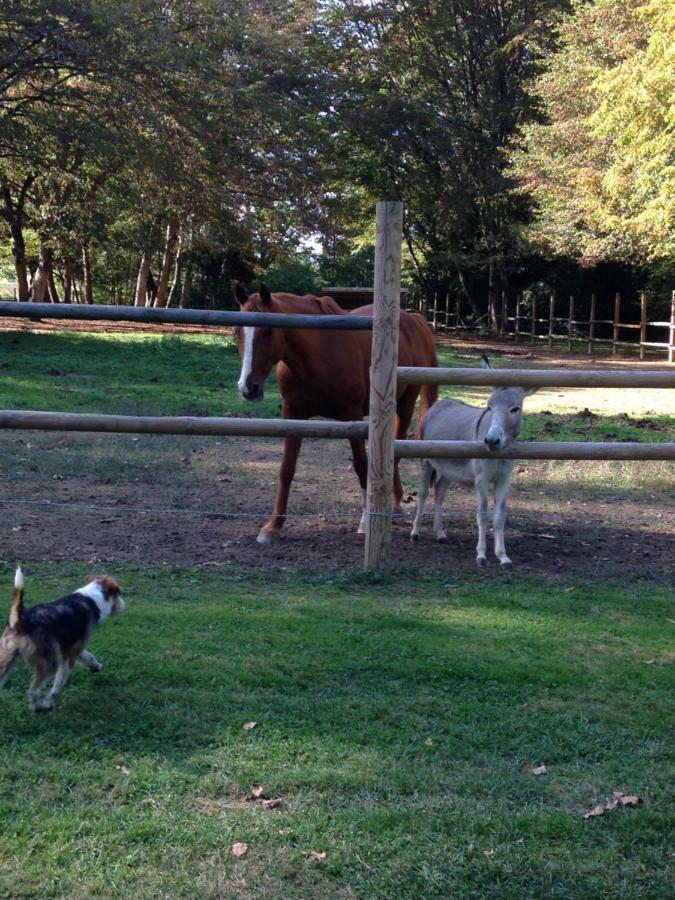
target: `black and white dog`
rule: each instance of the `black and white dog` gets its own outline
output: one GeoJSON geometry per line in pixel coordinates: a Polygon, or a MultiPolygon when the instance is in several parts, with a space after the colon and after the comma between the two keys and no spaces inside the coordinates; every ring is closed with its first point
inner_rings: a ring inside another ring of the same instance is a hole
{"type": "Polygon", "coordinates": [[[92,576],[83,587],[56,601],[27,608],[23,604],[24,580],[21,568],[16,569],[13,600],[8,620],[0,637],[0,688],[20,657],[34,667],[35,674],[28,693],[31,708],[36,711],[53,709],[77,661],[92,672],[101,671],[102,665],[86,647],[92,635],[102,620],[123,611],[125,606],[117,582],[108,576],[92,576]],[[40,700],[39,693],[41,686],[51,676],[54,680],[46,699],[40,700]]]}

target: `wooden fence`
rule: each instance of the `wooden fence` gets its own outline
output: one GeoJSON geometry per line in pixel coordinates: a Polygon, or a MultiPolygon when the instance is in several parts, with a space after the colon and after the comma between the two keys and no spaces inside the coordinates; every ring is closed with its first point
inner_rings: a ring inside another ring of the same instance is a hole
{"type": "MultiPolygon", "coordinates": [[[[486,385],[519,384],[534,386],[586,386],[675,388],[675,371],[626,372],[551,370],[496,370],[396,367],[398,357],[402,204],[395,201],[377,204],[377,221],[374,318],[346,316],[305,316],[218,311],[0,302],[0,315],[39,318],[133,321],[212,325],[240,325],[345,329],[373,328],[369,423],[196,417],[149,417],[6,410],[0,412],[0,428],[156,434],[286,436],[299,435],[325,438],[368,437],[368,484],[366,514],[365,568],[380,568],[387,560],[391,537],[392,512],[390,503],[395,457],[403,457],[581,459],[675,459],[675,443],[517,442],[506,451],[493,452],[475,442],[395,441],[396,396],[398,383],[486,385]]],[[[669,332],[675,330],[675,301],[669,332]]]]}
{"type": "MultiPolygon", "coordinates": [[[[665,352],[669,363],[675,362],[675,291],[672,291],[670,320],[650,320],[648,316],[649,297],[645,291],[640,294],[640,320],[636,322],[622,322],[622,298],[620,293],[615,294],[612,318],[597,319],[597,296],[591,295],[588,319],[577,318],[575,297],[570,295],[564,307],[566,315],[557,314],[563,307],[563,302],[552,294],[546,302],[531,296],[526,303],[520,293],[512,301],[504,295],[497,316],[497,333],[502,337],[512,337],[515,342],[528,342],[532,344],[542,340],[552,349],[555,340],[565,342],[570,352],[576,344],[586,345],[587,354],[592,354],[596,345],[610,347],[614,356],[622,348],[638,350],[640,359],[644,359],[647,351],[665,352]],[[652,340],[655,330],[667,332],[667,341],[652,340]],[[625,332],[635,332],[635,340],[626,340],[625,332]],[[602,329],[605,336],[599,336],[602,329]]],[[[481,328],[485,321],[468,325],[463,318],[462,297],[434,296],[430,301],[420,293],[410,293],[407,308],[423,313],[436,333],[449,333],[481,328]]]]}

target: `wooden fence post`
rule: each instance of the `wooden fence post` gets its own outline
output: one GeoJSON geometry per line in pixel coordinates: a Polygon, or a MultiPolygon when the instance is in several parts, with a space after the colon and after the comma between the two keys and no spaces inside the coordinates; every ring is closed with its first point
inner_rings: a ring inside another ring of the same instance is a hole
{"type": "Polygon", "coordinates": [[[458,293],[456,302],[455,321],[455,326],[458,331],[461,326],[461,295],[458,293]]]}
{"type": "Polygon", "coordinates": [[[521,307],[521,301],[522,297],[521,293],[516,293],[515,320],[515,342],[519,343],[520,331],[521,307]]]}
{"type": "Polygon", "coordinates": [[[573,343],[573,330],[574,326],[575,304],[574,296],[571,294],[569,301],[568,335],[568,352],[571,352],[573,343]]]}
{"type": "Polygon", "coordinates": [[[376,238],[372,348],[371,352],[368,459],[368,476],[364,568],[377,570],[387,561],[391,542],[393,476],[394,472],[394,451],[400,306],[400,277],[403,203],[397,201],[384,201],[376,205],[376,238]]]}
{"type": "Polygon", "coordinates": [[[671,363],[675,362],[675,292],[673,290],[671,300],[671,308],[669,332],[668,362],[671,363]]]}
{"type": "Polygon", "coordinates": [[[502,336],[504,336],[507,330],[507,322],[508,304],[508,300],[506,291],[502,287],[501,306],[501,312],[500,331],[502,336]]]}
{"type": "Polygon", "coordinates": [[[548,346],[550,350],[553,346],[554,325],[555,313],[555,294],[551,294],[549,301],[549,312],[548,335],[548,346]]]}
{"type": "Polygon", "coordinates": [[[435,290],[433,299],[432,318],[432,329],[435,333],[437,330],[438,301],[438,292],[435,290]]]}
{"type": "Polygon", "coordinates": [[[587,350],[588,354],[592,354],[593,350],[593,343],[595,336],[596,303],[596,297],[595,293],[591,293],[591,300],[588,337],[588,348],[587,350]]]}
{"type": "Polygon", "coordinates": [[[531,309],[531,335],[530,340],[531,344],[535,344],[535,339],[537,332],[537,305],[536,298],[533,294],[532,298],[531,309]]]}
{"type": "Polygon", "coordinates": [[[621,303],[621,296],[618,291],[615,295],[615,302],[613,326],[612,354],[616,355],[618,350],[619,330],[621,303]]]}
{"type": "Polygon", "coordinates": [[[645,345],[647,338],[647,291],[642,291],[640,297],[641,306],[640,313],[640,358],[642,361],[645,357],[645,345]]]}

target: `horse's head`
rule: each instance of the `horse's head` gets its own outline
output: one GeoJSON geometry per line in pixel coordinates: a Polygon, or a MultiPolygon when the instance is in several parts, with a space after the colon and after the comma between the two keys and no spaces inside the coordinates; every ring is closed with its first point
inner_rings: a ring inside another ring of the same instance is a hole
{"type": "Polygon", "coordinates": [[[490,450],[494,451],[506,449],[519,435],[522,423],[524,398],[530,394],[535,392],[536,388],[528,389],[521,387],[497,387],[488,399],[487,408],[490,414],[488,430],[484,439],[490,450]]]}
{"type": "MultiPolygon", "coordinates": [[[[264,396],[264,383],[273,366],[279,361],[280,356],[278,344],[280,339],[277,329],[251,326],[239,326],[234,329],[242,365],[238,386],[240,392],[245,399],[253,402],[262,400],[264,396]]],[[[242,285],[238,283],[235,286],[235,297],[242,311],[264,313],[273,311],[273,302],[271,294],[265,285],[260,284],[260,292],[248,295],[242,285]]]]}

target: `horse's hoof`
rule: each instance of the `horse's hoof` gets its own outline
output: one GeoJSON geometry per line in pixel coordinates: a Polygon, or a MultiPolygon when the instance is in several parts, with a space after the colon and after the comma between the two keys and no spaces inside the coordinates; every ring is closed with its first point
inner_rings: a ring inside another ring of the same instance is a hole
{"type": "Polygon", "coordinates": [[[512,568],[512,563],[510,559],[507,558],[499,561],[502,568],[507,569],[508,569],[512,568]]]}
{"type": "Polygon", "coordinates": [[[486,565],[486,561],[485,557],[478,557],[476,561],[476,565],[480,568],[484,568],[486,565]]]}
{"type": "Polygon", "coordinates": [[[411,533],[410,537],[410,541],[416,543],[420,542],[419,541],[419,534],[417,533],[411,533]]]}
{"type": "Polygon", "coordinates": [[[437,543],[440,544],[449,544],[449,540],[446,536],[442,536],[437,538],[437,543]]]}
{"type": "Polygon", "coordinates": [[[266,545],[274,543],[279,539],[279,532],[273,531],[267,531],[261,530],[257,536],[256,540],[259,544],[266,545]]]}

